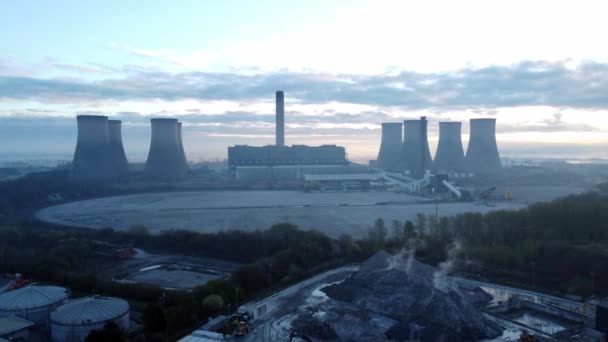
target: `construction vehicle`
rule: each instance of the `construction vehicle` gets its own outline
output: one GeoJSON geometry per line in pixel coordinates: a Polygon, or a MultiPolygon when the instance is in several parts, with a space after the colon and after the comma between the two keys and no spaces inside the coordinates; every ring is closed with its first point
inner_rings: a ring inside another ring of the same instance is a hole
{"type": "Polygon", "coordinates": [[[520,342],[534,342],[538,341],[538,340],[535,335],[531,334],[526,331],[525,331],[521,333],[519,339],[520,342]]]}
{"type": "Polygon", "coordinates": [[[30,279],[25,278],[22,274],[18,273],[13,274],[9,273],[7,273],[3,276],[7,279],[16,280],[7,288],[10,290],[15,290],[24,287],[28,285],[32,282],[30,279]]]}
{"type": "Polygon", "coordinates": [[[249,314],[241,312],[238,312],[229,319],[230,325],[234,328],[233,335],[237,336],[245,336],[250,332],[251,328],[249,321],[249,314]]]}
{"type": "Polygon", "coordinates": [[[121,246],[113,251],[113,255],[115,259],[120,260],[128,259],[128,258],[132,257],[135,253],[132,244],[129,244],[121,246]]]}

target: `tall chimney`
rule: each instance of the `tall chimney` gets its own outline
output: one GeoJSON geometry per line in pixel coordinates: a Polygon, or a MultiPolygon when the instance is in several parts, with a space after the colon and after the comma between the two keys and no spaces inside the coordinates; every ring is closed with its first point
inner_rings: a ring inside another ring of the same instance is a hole
{"type": "Polygon", "coordinates": [[[472,172],[480,174],[495,173],[501,170],[502,167],[499,153],[497,146],[495,133],[496,125],[496,119],[490,118],[484,118],[480,119],[470,119],[470,137],[466,157],[467,169],[472,172]]]}
{"type": "Polygon", "coordinates": [[[380,149],[378,155],[376,165],[380,168],[393,171],[401,171],[405,168],[404,161],[404,156],[402,152],[403,141],[402,138],[402,131],[403,123],[382,123],[382,133],[380,149]]]}
{"type": "Polygon", "coordinates": [[[425,170],[431,168],[432,160],[427,138],[427,124],[426,117],[423,117],[419,120],[405,120],[403,124],[404,130],[404,136],[403,151],[405,163],[405,169],[410,171],[415,177],[423,177],[425,170]]]}
{"type": "Polygon", "coordinates": [[[122,140],[121,127],[121,120],[108,120],[109,144],[109,150],[111,166],[112,170],[117,176],[122,177],[126,176],[128,173],[128,161],[126,157],[124,149],[122,140]]]}
{"type": "Polygon", "coordinates": [[[434,170],[451,171],[462,171],[464,167],[464,153],[461,138],[461,122],[439,122],[439,141],[434,160],[434,170]]]}
{"type": "Polygon", "coordinates": [[[276,110],[276,126],[275,128],[276,146],[281,146],[281,147],[285,145],[284,126],[284,95],[283,91],[276,91],[275,98],[276,110]]]}
{"type": "Polygon", "coordinates": [[[108,121],[108,116],[90,115],[77,115],[78,134],[77,143],[72,165],[71,178],[81,180],[108,180],[114,178],[110,165],[108,121]]]}
{"type": "Polygon", "coordinates": [[[186,171],[183,166],[183,158],[179,147],[178,128],[177,119],[167,118],[153,118],[151,121],[151,139],[150,148],[145,168],[145,174],[147,178],[168,181],[180,179],[186,176],[186,171]]]}

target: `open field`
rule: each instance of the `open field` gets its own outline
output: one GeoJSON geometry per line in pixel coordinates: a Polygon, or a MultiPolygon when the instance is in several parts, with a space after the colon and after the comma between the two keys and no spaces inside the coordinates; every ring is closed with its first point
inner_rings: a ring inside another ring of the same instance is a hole
{"type": "Polygon", "coordinates": [[[198,286],[202,286],[211,280],[227,278],[226,274],[204,272],[184,269],[172,269],[169,267],[164,267],[146,271],[140,271],[130,275],[126,279],[139,283],[143,283],[158,286],[163,288],[174,289],[190,290],[198,286]]]}
{"type": "MultiPolygon", "coordinates": [[[[194,192],[153,193],[102,198],[69,203],[42,209],[35,215],[41,220],[56,224],[80,227],[126,229],[131,225],[144,224],[152,233],[167,229],[185,229],[202,232],[211,232],[230,229],[252,230],[265,229],[275,223],[288,222],[296,224],[303,229],[317,229],[335,238],[345,232],[356,238],[362,237],[375,219],[382,218],[386,221],[413,219],[417,213],[434,214],[436,206],[425,198],[391,192],[347,192],[307,193],[295,191],[202,191],[194,192]]],[[[439,205],[439,216],[449,216],[469,211],[484,212],[501,209],[517,209],[532,201],[547,200],[581,190],[577,189],[539,189],[527,191],[531,198],[515,196],[515,202],[499,202],[491,206],[475,203],[443,203],[439,205]]]]}

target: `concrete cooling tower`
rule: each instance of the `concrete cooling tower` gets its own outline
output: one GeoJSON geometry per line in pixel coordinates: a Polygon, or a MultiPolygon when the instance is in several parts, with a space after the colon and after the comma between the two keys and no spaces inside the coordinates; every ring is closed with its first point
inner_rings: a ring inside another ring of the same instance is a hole
{"type": "Polygon", "coordinates": [[[71,175],[73,179],[82,180],[106,180],[114,178],[110,161],[108,121],[107,116],[91,115],[77,115],[78,134],[77,143],[72,165],[71,175]]]}
{"type": "Polygon", "coordinates": [[[403,148],[402,131],[403,123],[382,123],[382,131],[381,144],[376,164],[380,168],[393,171],[400,171],[404,169],[403,148]]]}
{"type": "Polygon", "coordinates": [[[432,168],[432,160],[427,138],[427,122],[426,117],[423,117],[419,120],[405,120],[403,124],[404,132],[403,153],[404,157],[405,169],[410,171],[411,174],[417,177],[423,177],[425,170],[432,168]]]}
{"type": "Polygon", "coordinates": [[[182,123],[178,121],[177,126],[178,141],[180,152],[180,154],[182,161],[183,166],[186,168],[186,173],[188,168],[188,163],[187,159],[183,145],[182,132],[182,123]]]}
{"type": "Polygon", "coordinates": [[[462,171],[465,165],[465,159],[461,137],[461,122],[439,122],[439,140],[433,164],[435,170],[452,171],[462,171]]]}
{"type": "Polygon", "coordinates": [[[167,181],[175,180],[183,178],[187,175],[188,169],[183,156],[182,149],[180,149],[180,139],[178,136],[178,123],[177,119],[165,118],[153,118],[151,121],[151,142],[148,156],[145,168],[145,174],[147,178],[151,179],[167,181]]]}
{"type": "Polygon", "coordinates": [[[482,119],[470,119],[470,135],[466,158],[467,169],[471,172],[481,174],[494,173],[500,171],[501,167],[501,162],[497,146],[495,132],[496,124],[496,120],[491,118],[486,118],[482,119]]]}
{"type": "Polygon", "coordinates": [[[121,127],[121,120],[108,120],[109,146],[109,156],[111,165],[110,166],[113,173],[120,177],[125,177],[128,173],[128,162],[125,153],[122,140],[121,127]]]}

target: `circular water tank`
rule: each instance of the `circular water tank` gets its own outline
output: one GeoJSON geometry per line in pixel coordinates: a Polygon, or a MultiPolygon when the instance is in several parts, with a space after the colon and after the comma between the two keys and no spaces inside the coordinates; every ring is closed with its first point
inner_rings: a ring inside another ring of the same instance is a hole
{"type": "Polygon", "coordinates": [[[36,324],[47,324],[49,319],[50,312],[63,303],[69,296],[69,292],[66,288],[54,286],[38,286],[33,285],[0,294],[0,317],[14,315],[30,321],[36,324]]]}
{"type": "Polygon", "coordinates": [[[61,342],[84,341],[92,330],[99,330],[103,328],[106,323],[112,321],[124,330],[128,330],[129,326],[129,304],[124,300],[117,298],[95,296],[81,298],[69,301],[56,309],[50,316],[51,324],[51,340],[55,342],[61,342]]]}

